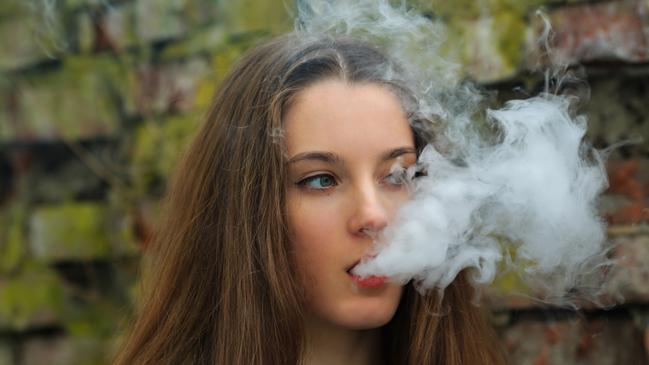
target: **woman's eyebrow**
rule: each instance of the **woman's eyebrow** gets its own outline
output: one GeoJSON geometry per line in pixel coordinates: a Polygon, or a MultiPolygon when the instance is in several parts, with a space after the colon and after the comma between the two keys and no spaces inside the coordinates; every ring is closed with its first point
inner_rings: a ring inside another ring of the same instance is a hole
{"type": "MultiPolygon", "coordinates": [[[[336,154],[331,152],[315,151],[310,151],[297,154],[288,160],[286,164],[290,164],[306,160],[314,160],[334,164],[343,164],[342,159],[336,154]]],[[[415,148],[411,147],[399,147],[388,151],[381,156],[381,161],[385,161],[393,159],[405,154],[410,154],[408,153],[416,154],[415,148]]]]}
{"type": "Polygon", "coordinates": [[[411,153],[416,154],[416,149],[412,147],[401,147],[390,150],[383,154],[381,160],[384,161],[390,160],[398,157],[402,155],[411,153]]]}
{"type": "Polygon", "coordinates": [[[333,164],[342,164],[342,160],[339,156],[331,152],[313,151],[306,152],[300,153],[294,156],[288,160],[287,164],[291,164],[299,161],[308,160],[314,160],[321,161],[333,164]]]}

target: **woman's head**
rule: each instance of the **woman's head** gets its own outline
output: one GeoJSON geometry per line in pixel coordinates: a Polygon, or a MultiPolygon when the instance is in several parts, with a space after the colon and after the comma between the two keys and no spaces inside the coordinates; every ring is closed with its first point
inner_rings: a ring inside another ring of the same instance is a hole
{"type": "Polygon", "coordinates": [[[408,187],[395,168],[396,163],[406,168],[416,162],[416,151],[412,131],[397,98],[386,88],[376,83],[350,83],[334,78],[316,82],[297,94],[283,121],[285,142],[288,157],[287,206],[289,238],[307,301],[307,314],[334,326],[352,329],[364,329],[380,327],[388,322],[396,311],[401,295],[401,286],[377,277],[362,279],[350,273],[353,266],[370,253],[374,233],[381,231],[389,222],[400,204],[408,197],[408,187]]]}
{"type": "Polygon", "coordinates": [[[298,363],[303,349],[304,323],[310,316],[351,328],[370,328],[384,325],[396,314],[399,323],[391,323],[389,330],[403,333],[386,335],[391,356],[417,363],[422,356],[408,352],[424,336],[433,334],[445,320],[433,317],[441,302],[418,297],[409,287],[397,312],[403,288],[380,282],[364,283],[346,272],[369,250],[372,233],[382,229],[408,192],[392,174],[393,164],[414,164],[424,128],[415,119],[416,103],[400,80],[398,68],[372,46],[352,40],[288,35],[264,44],[248,54],[224,80],[201,127],[186,154],[168,194],[165,219],[148,254],[150,260],[137,319],[117,363],[217,363],[221,364],[258,363],[298,363]],[[353,283],[361,286],[353,291],[353,283]]]}
{"type": "Polygon", "coordinates": [[[351,268],[368,254],[372,240],[371,232],[378,232],[386,225],[398,206],[407,196],[406,186],[392,171],[395,164],[412,165],[416,160],[415,139],[408,120],[409,114],[404,107],[407,93],[396,79],[396,67],[373,47],[357,42],[324,38],[307,41],[300,45],[299,38],[293,38],[289,45],[289,54],[277,93],[274,129],[281,130],[279,142],[282,149],[286,168],[286,214],[291,254],[305,300],[305,315],[334,325],[352,328],[376,328],[388,322],[396,310],[401,294],[401,286],[383,282],[382,278],[361,280],[350,273],[351,268]]]}

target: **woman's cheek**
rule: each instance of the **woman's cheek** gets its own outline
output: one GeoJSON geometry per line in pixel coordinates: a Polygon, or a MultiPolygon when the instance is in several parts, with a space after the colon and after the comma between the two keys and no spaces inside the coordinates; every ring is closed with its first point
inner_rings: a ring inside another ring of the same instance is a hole
{"type": "Polygon", "coordinates": [[[289,227],[290,237],[299,270],[303,279],[314,285],[314,281],[326,273],[325,268],[336,263],[332,262],[337,251],[336,246],[340,245],[341,237],[344,232],[344,226],[341,222],[341,214],[334,201],[330,196],[312,197],[296,196],[298,197],[289,197],[289,227]]]}

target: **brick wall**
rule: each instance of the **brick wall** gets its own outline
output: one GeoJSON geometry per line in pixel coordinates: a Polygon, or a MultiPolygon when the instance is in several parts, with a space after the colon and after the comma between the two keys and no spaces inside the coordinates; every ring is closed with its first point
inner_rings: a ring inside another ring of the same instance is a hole
{"type": "MultiPolygon", "coordinates": [[[[167,178],[222,76],[241,52],[265,37],[292,29],[292,21],[284,1],[146,0],[3,0],[0,4],[0,364],[104,364],[119,337],[119,326],[135,295],[138,260],[155,224],[158,203],[167,178]]],[[[497,93],[497,101],[520,95],[521,90],[538,91],[542,84],[539,74],[531,71],[540,61],[534,40],[540,29],[534,9],[543,5],[556,30],[555,53],[568,63],[582,64],[591,87],[590,100],[582,106],[589,119],[589,138],[600,148],[641,136],[644,141],[614,149],[608,165],[610,186],[599,207],[608,221],[612,254],[621,263],[605,290],[607,307],[589,306],[580,311],[550,307],[525,299],[526,289],[514,279],[503,277],[489,291],[493,320],[515,364],[640,364],[649,361],[649,52],[649,1],[460,0],[451,2],[418,0],[409,2],[422,12],[448,24],[451,47],[446,52],[461,62],[467,75],[497,93]]]]}

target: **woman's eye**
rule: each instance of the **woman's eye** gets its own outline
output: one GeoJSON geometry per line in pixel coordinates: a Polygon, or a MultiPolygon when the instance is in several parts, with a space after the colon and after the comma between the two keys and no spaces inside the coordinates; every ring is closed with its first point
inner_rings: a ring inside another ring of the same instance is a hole
{"type": "Polygon", "coordinates": [[[405,184],[407,180],[407,175],[404,170],[399,170],[401,171],[396,171],[388,175],[384,178],[384,181],[393,186],[400,186],[405,184]]]}
{"type": "Polygon", "coordinates": [[[310,189],[320,190],[324,190],[336,185],[336,182],[334,177],[328,174],[321,174],[308,177],[296,183],[300,186],[304,186],[310,189]]]}

